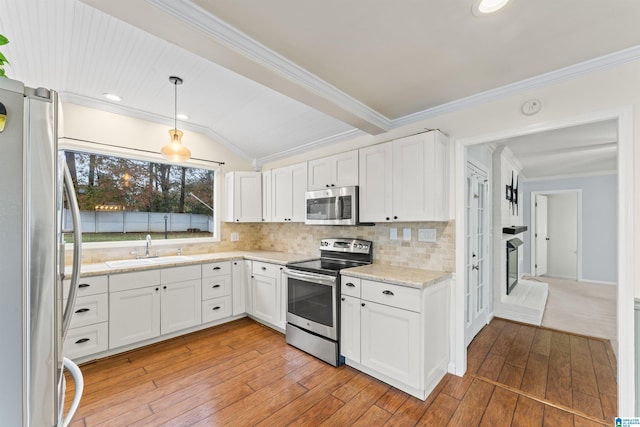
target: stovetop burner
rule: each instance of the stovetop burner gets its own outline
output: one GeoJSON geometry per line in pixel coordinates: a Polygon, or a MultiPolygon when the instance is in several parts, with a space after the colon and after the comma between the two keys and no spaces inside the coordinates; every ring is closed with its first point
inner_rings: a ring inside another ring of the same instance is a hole
{"type": "Polygon", "coordinates": [[[317,259],[307,261],[291,263],[287,264],[287,268],[297,270],[323,274],[337,276],[342,269],[371,264],[372,260],[372,242],[358,239],[331,238],[333,239],[323,239],[320,244],[320,249],[321,257],[317,259]]]}

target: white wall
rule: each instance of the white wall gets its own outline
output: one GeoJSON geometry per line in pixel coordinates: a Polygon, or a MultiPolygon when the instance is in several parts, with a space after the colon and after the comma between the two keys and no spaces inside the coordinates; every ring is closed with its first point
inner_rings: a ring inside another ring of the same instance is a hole
{"type": "Polygon", "coordinates": [[[573,280],[577,280],[578,220],[577,192],[570,193],[548,194],[548,235],[549,239],[548,246],[548,254],[547,275],[554,277],[564,278],[573,280]]]}
{"type": "MultiPolygon", "coordinates": [[[[612,283],[617,283],[617,175],[596,176],[569,178],[540,181],[525,182],[522,186],[524,193],[524,223],[530,227],[531,191],[549,191],[582,189],[582,280],[612,283]]],[[[531,257],[530,238],[530,229],[525,234],[524,271],[531,272],[530,261],[531,257]]]]}

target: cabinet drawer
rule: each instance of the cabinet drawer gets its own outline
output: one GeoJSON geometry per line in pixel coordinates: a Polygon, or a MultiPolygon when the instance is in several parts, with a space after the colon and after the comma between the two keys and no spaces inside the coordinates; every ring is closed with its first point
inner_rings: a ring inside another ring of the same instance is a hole
{"type": "Polygon", "coordinates": [[[231,295],[231,288],[232,280],[230,274],[225,276],[219,276],[204,278],[202,280],[202,300],[206,300],[220,297],[224,296],[231,295]]]}
{"type": "Polygon", "coordinates": [[[417,312],[421,312],[421,292],[418,288],[413,288],[369,280],[362,280],[362,299],[365,300],[376,302],[390,306],[417,312]]]}
{"type": "Polygon", "coordinates": [[[207,277],[211,277],[231,274],[231,264],[228,260],[223,262],[218,262],[212,263],[202,264],[202,276],[203,278],[207,277]]]}
{"type": "Polygon", "coordinates": [[[103,294],[78,297],[76,300],[70,325],[70,328],[74,328],[108,321],[108,294],[103,294]]]}
{"type": "Polygon", "coordinates": [[[276,279],[279,278],[280,272],[285,267],[280,265],[256,261],[252,261],[252,274],[264,276],[276,279]]]}
{"type": "Polygon", "coordinates": [[[341,276],[341,294],[355,297],[360,299],[361,295],[361,278],[356,278],[345,276],[341,276]]]}
{"type": "Polygon", "coordinates": [[[223,297],[205,301],[202,302],[202,319],[203,323],[211,322],[217,320],[225,318],[231,316],[231,296],[223,297]]]}
{"type": "MultiPolygon", "coordinates": [[[[78,286],[79,286],[77,295],[78,297],[82,296],[99,294],[108,292],[108,276],[105,275],[103,276],[81,277],[78,282],[78,286]]],[[[64,288],[64,298],[67,298],[69,293],[70,287],[70,280],[64,280],[63,284],[64,288]]]]}
{"type": "Polygon", "coordinates": [[[160,272],[159,268],[154,270],[148,270],[117,274],[110,275],[109,280],[109,286],[110,292],[117,292],[127,290],[144,288],[151,286],[156,286],[160,284],[160,272]]]}
{"type": "Polygon", "coordinates": [[[164,284],[194,280],[201,278],[201,269],[199,265],[190,265],[181,267],[163,268],[161,271],[161,283],[164,284]]]}
{"type": "Polygon", "coordinates": [[[104,322],[96,324],[70,329],[67,333],[63,348],[65,356],[71,359],[83,357],[88,355],[102,352],[108,350],[108,322],[104,322]]]}

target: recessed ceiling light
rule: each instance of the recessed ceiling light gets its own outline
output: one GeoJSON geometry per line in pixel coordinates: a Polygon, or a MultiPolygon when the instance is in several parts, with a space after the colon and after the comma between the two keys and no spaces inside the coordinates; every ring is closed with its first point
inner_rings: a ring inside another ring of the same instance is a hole
{"type": "Polygon", "coordinates": [[[103,93],[103,96],[107,99],[111,101],[115,101],[118,102],[122,100],[123,99],[119,96],[115,94],[109,93],[103,93]]]}
{"type": "Polygon", "coordinates": [[[496,12],[504,7],[510,0],[476,0],[473,5],[472,12],[477,16],[481,16],[489,14],[496,12]]]}
{"type": "Polygon", "coordinates": [[[176,118],[183,120],[188,120],[189,118],[189,116],[185,114],[179,113],[181,114],[177,114],[176,118]]]}

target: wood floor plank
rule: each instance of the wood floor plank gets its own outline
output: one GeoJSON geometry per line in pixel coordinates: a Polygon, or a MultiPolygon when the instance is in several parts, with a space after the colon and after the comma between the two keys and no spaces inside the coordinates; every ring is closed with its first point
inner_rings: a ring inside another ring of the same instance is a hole
{"type": "Polygon", "coordinates": [[[451,374],[445,374],[445,376],[434,389],[434,391],[423,401],[420,400],[412,396],[409,396],[393,415],[384,425],[388,427],[395,426],[400,426],[415,425],[425,412],[433,403],[437,397],[441,392],[451,376],[451,374]]]}
{"type": "Polygon", "coordinates": [[[617,384],[615,378],[615,374],[609,361],[606,351],[606,347],[604,342],[596,340],[591,340],[589,341],[595,374],[599,393],[614,396],[617,394],[617,384]]]}
{"type": "Polygon", "coordinates": [[[332,393],[334,397],[338,398],[344,402],[348,402],[350,400],[368,386],[376,381],[375,379],[366,375],[356,375],[349,381],[332,393]]]}
{"type": "Polygon", "coordinates": [[[378,406],[374,405],[369,407],[365,413],[352,424],[352,427],[364,427],[379,426],[383,424],[393,415],[378,406]]]}
{"type": "Polygon", "coordinates": [[[448,379],[443,388],[442,393],[444,393],[461,401],[465,394],[472,383],[474,378],[470,375],[466,375],[462,377],[451,375],[448,379]]]}
{"type": "Polygon", "coordinates": [[[457,408],[447,425],[452,427],[461,426],[469,427],[478,426],[494,390],[494,386],[482,381],[475,379],[457,408]]]}
{"type": "Polygon", "coordinates": [[[543,425],[543,421],[545,405],[539,402],[524,396],[519,396],[511,424],[512,427],[539,427],[543,425]]]}
{"type": "Polygon", "coordinates": [[[600,398],[589,395],[576,390],[573,390],[573,408],[586,414],[600,419],[604,419],[604,416],[600,400],[600,398]]]}
{"type": "Polygon", "coordinates": [[[524,373],[524,368],[505,363],[499,376],[497,381],[502,384],[512,387],[516,388],[520,388],[522,381],[524,373]]]}
{"type": "Polygon", "coordinates": [[[526,366],[521,384],[521,389],[526,392],[538,397],[544,398],[546,394],[547,379],[548,375],[549,359],[547,355],[532,352],[529,358],[526,366]]]}
{"type": "Polygon", "coordinates": [[[491,347],[490,352],[497,355],[506,356],[510,350],[512,346],[514,340],[517,335],[521,325],[515,323],[509,322],[504,327],[501,331],[493,346],[491,347]]]}
{"type": "Polygon", "coordinates": [[[525,368],[529,355],[536,329],[526,325],[520,325],[517,333],[506,356],[505,363],[516,367],[525,368]]]}
{"type": "Polygon", "coordinates": [[[485,411],[480,423],[480,427],[493,427],[501,425],[508,426],[511,424],[519,396],[517,394],[502,388],[496,387],[485,411]]]}
{"type": "Polygon", "coordinates": [[[467,372],[475,374],[497,339],[501,335],[502,328],[497,328],[493,327],[493,321],[492,324],[487,325],[481,330],[468,347],[467,360],[467,372]]]}
{"type": "MultiPolygon", "coordinates": [[[[328,426],[345,426],[352,425],[372,407],[378,399],[384,395],[390,386],[380,381],[375,380],[369,384],[356,395],[345,403],[346,404],[335,412],[320,425],[328,426]]],[[[333,393],[334,397],[337,394],[333,393]]]]}
{"type": "Polygon", "coordinates": [[[551,406],[546,406],[544,411],[543,426],[546,427],[570,427],[574,426],[574,415],[570,413],[551,406]]]}
{"type": "Polygon", "coordinates": [[[575,391],[596,397],[599,395],[597,382],[592,360],[590,347],[587,339],[583,337],[570,336],[571,352],[571,367],[573,387],[575,391]]]}
{"type": "Polygon", "coordinates": [[[460,404],[460,401],[444,393],[440,393],[418,421],[417,426],[445,426],[449,421],[460,404]]]}
{"type": "Polygon", "coordinates": [[[572,382],[569,337],[565,334],[561,334],[554,332],[552,336],[552,344],[548,368],[546,395],[546,399],[557,402],[568,407],[572,407],[573,402],[572,393],[572,382]]]}
{"type": "Polygon", "coordinates": [[[344,402],[331,395],[328,395],[323,399],[298,417],[292,425],[303,427],[314,427],[319,425],[342,407],[344,406],[344,402]]]}
{"type": "Polygon", "coordinates": [[[374,404],[382,409],[383,409],[393,415],[403,403],[409,398],[408,394],[402,391],[392,387],[374,404]]]}
{"type": "Polygon", "coordinates": [[[504,365],[506,357],[501,355],[495,354],[490,352],[486,357],[482,364],[478,370],[477,375],[488,378],[492,380],[497,381],[504,365]]]}
{"type": "Polygon", "coordinates": [[[549,356],[550,352],[551,344],[551,339],[552,331],[545,329],[537,328],[534,337],[531,348],[531,353],[537,354],[545,356],[549,356]]]}
{"type": "Polygon", "coordinates": [[[607,394],[601,394],[600,397],[603,413],[603,419],[608,420],[612,420],[619,415],[618,412],[618,404],[616,396],[607,394]]]}

